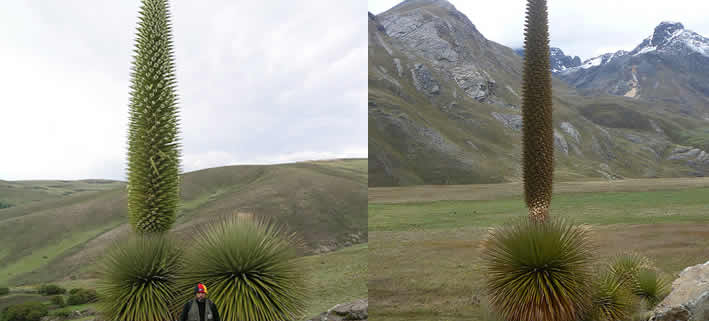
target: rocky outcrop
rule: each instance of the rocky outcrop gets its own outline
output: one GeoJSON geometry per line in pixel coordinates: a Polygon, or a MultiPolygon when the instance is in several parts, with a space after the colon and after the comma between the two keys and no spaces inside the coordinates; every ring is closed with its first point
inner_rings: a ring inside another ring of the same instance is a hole
{"type": "Polygon", "coordinates": [[[672,291],[650,314],[649,321],[703,321],[709,319],[709,262],[689,267],[682,271],[672,285],[672,291]]]}
{"type": "Polygon", "coordinates": [[[611,169],[609,165],[605,163],[601,163],[599,166],[600,170],[596,170],[596,172],[600,174],[607,180],[615,180],[622,179],[624,178],[614,173],[611,169]]]}
{"type": "Polygon", "coordinates": [[[567,142],[565,138],[560,132],[555,129],[554,130],[554,141],[555,149],[562,151],[565,155],[568,155],[569,147],[567,142]]]}
{"type": "Polygon", "coordinates": [[[433,71],[442,73],[453,79],[468,96],[479,101],[484,101],[495,95],[497,83],[486,71],[488,67],[473,55],[483,55],[484,50],[494,50],[466,17],[461,15],[449,2],[441,0],[416,0],[403,2],[398,6],[378,17],[385,30],[386,35],[397,40],[407,46],[401,51],[412,59],[423,58],[429,62],[429,66],[433,71]],[[447,16],[439,16],[425,7],[433,5],[448,12],[447,16]]]}
{"type": "Polygon", "coordinates": [[[400,78],[401,77],[403,76],[403,68],[401,62],[399,58],[394,58],[393,61],[396,68],[397,72],[400,78]]]}
{"type": "Polygon", "coordinates": [[[310,319],[309,321],[333,321],[356,320],[368,320],[368,299],[362,299],[356,301],[337,305],[325,312],[317,316],[310,319]]]}
{"type": "Polygon", "coordinates": [[[494,118],[502,123],[504,127],[517,131],[521,131],[522,125],[522,116],[515,114],[505,114],[494,112],[490,113],[494,118]]]}
{"type": "Polygon", "coordinates": [[[434,78],[432,74],[425,65],[421,64],[415,64],[415,65],[411,72],[415,87],[420,91],[424,93],[429,96],[436,95],[440,93],[440,87],[438,81],[434,78]]]}
{"type": "Polygon", "coordinates": [[[378,67],[375,71],[378,76],[377,80],[386,80],[398,88],[402,88],[400,82],[391,75],[390,75],[388,70],[382,66],[378,66],[378,67]]]}
{"type": "Polygon", "coordinates": [[[387,36],[400,40],[411,47],[416,49],[417,53],[430,60],[437,61],[457,62],[459,57],[454,47],[456,43],[452,43],[441,37],[439,33],[448,33],[452,32],[452,26],[448,24],[442,19],[429,13],[424,9],[415,9],[402,14],[382,16],[380,20],[385,29],[387,36]]]}
{"type": "MultiPolygon", "coordinates": [[[[405,141],[406,147],[403,151],[410,157],[415,157],[420,150],[424,150],[428,153],[432,152],[450,155],[456,155],[460,153],[460,148],[455,144],[449,141],[441,132],[430,126],[416,121],[405,114],[394,115],[382,113],[378,115],[376,122],[370,122],[370,126],[375,126],[390,135],[398,135],[409,138],[405,141]]],[[[461,165],[467,166],[472,165],[472,159],[463,159],[461,165]]]]}
{"type": "Polygon", "coordinates": [[[467,65],[458,67],[451,70],[454,79],[460,88],[470,97],[479,101],[483,101],[491,96],[495,95],[495,90],[497,86],[496,82],[484,71],[479,71],[472,65],[467,65]]]}
{"type": "Polygon", "coordinates": [[[572,137],[578,145],[579,143],[580,145],[580,135],[577,129],[569,122],[562,122],[560,126],[562,130],[572,137]]]}
{"type": "Polygon", "coordinates": [[[709,155],[704,151],[700,149],[689,146],[676,146],[672,151],[667,160],[680,160],[689,161],[700,164],[709,164],[709,155]]]}

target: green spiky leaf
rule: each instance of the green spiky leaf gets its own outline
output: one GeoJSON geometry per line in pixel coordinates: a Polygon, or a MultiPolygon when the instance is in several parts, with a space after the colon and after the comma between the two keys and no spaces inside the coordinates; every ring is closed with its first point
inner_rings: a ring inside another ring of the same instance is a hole
{"type": "Polygon", "coordinates": [[[653,308],[668,295],[670,287],[669,282],[658,274],[654,269],[643,268],[637,272],[633,289],[633,293],[647,303],[649,309],[653,308]]]}
{"type": "Polygon", "coordinates": [[[651,268],[651,263],[648,258],[637,253],[622,253],[624,254],[619,254],[612,258],[608,266],[608,270],[621,282],[632,288],[638,273],[642,269],[651,268]]]}
{"type": "Polygon", "coordinates": [[[551,200],[554,163],[554,146],[552,108],[552,87],[549,54],[549,39],[547,9],[546,0],[528,0],[527,4],[525,42],[524,43],[525,53],[522,86],[523,94],[522,105],[523,127],[523,172],[525,199],[531,217],[542,221],[546,219],[551,200]]]}
{"type": "Polygon", "coordinates": [[[174,316],[171,312],[171,306],[175,300],[178,273],[182,267],[182,252],[174,241],[161,235],[142,234],[135,239],[119,243],[115,243],[105,256],[98,266],[99,282],[97,287],[100,294],[99,309],[108,321],[156,321],[173,320],[174,316]]]}
{"type": "Polygon", "coordinates": [[[222,320],[227,321],[247,320],[256,321],[294,320],[302,317],[305,307],[304,271],[297,263],[296,245],[300,243],[293,234],[284,234],[282,230],[276,226],[246,217],[237,216],[208,226],[197,233],[192,247],[188,252],[184,277],[181,282],[182,293],[190,293],[180,299],[188,300],[192,290],[199,281],[207,286],[210,298],[217,305],[222,320]]]}
{"type": "Polygon", "coordinates": [[[175,74],[168,4],[166,0],[143,0],[139,18],[131,80],[128,144],[128,210],[130,221],[136,232],[164,232],[170,229],[176,218],[176,212],[179,200],[178,181],[179,168],[178,115],[175,74]]]}
{"type": "Polygon", "coordinates": [[[491,305],[508,321],[536,321],[540,320],[573,321],[586,313],[590,301],[589,288],[593,249],[587,229],[556,219],[552,219],[544,223],[529,219],[524,220],[500,227],[490,234],[485,243],[483,254],[489,296],[491,305]]]}
{"type": "Polygon", "coordinates": [[[617,321],[626,320],[629,316],[633,307],[633,298],[630,291],[623,281],[611,272],[607,271],[602,273],[598,279],[594,283],[594,287],[592,297],[592,307],[590,315],[592,320],[605,321],[617,321]]]}

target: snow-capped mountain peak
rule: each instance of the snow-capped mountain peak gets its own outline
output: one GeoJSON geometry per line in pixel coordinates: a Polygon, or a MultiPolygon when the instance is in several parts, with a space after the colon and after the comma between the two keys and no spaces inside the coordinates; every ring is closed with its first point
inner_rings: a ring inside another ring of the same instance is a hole
{"type": "Polygon", "coordinates": [[[709,58],[709,39],[706,38],[688,29],[685,29],[683,23],[668,21],[662,21],[655,29],[652,35],[647,38],[631,52],[631,55],[636,56],[648,53],[655,52],[666,54],[683,56],[694,53],[698,53],[709,58]]]}
{"type": "Polygon", "coordinates": [[[573,68],[569,68],[561,71],[565,72],[572,72],[575,70],[583,69],[587,69],[609,63],[614,59],[628,54],[628,51],[620,50],[613,53],[608,53],[595,57],[585,60],[582,64],[578,66],[573,68]]]}
{"type": "Polygon", "coordinates": [[[685,30],[683,23],[668,21],[663,21],[657,26],[656,26],[653,34],[651,37],[649,44],[653,46],[658,46],[669,41],[670,41],[685,30]]]}

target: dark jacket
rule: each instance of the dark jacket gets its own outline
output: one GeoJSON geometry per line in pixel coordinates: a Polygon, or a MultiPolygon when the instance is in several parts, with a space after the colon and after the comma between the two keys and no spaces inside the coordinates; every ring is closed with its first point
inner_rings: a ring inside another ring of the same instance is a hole
{"type": "MultiPolygon", "coordinates": [[[[221,321],[218,312],[216,305],[209,299],[205,298],[203,305],[197,302],[198,306],[195,308],[199,308],[200,321],[221,321]],[[207,304],[210,306],[214,319],[210,320],[204,320],[204,310],[207,304]]],[[[193,303],[196,302],[193,298],[185,304],[180,320],[181,321],[189,321],[189,312],[193,303]]]]}

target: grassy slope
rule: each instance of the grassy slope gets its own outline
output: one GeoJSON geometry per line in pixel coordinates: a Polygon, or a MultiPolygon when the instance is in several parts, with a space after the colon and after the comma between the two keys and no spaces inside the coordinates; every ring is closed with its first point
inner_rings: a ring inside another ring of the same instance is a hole
{"type": "MultiPolygon", "coordinates": [[[[378,320],[491,320],[485,296],[484,277],[480,259],[480,243],[488,228],[526,214],[521,196],[509,195],[509,184],[503,184],[505,188],[498,188],[480,197],[478,193],[486,190],[470,186],[467,198],[460,189],[454,196],[457,200],[445,201],[448,191],[429,186],[427,198],[438,200],[418,202],[411,199],[411,188],[401,188],[401,196],[397,196],[393,188],[386,192],[389,197],[379,196],[376,201],[369,204],[370,246],[370,279],[368,285],[371,298],[371,313],[378,320]]],[[[636,251],[651,257],[667,277],[674,278],[677,273],[687,266],[705,262],[709,257],[709,218],[705,217],[709,207],[704,200],[709,191],[707,179],[659,180],[660,187],[655,186],[655,180],[647,179],[619,186],[615,183],[599,182],[579,183],[559,189],[552,202],[552,214],[569,218],[581,223],[592,224],[595,239],[599,246],[599,262],[620,251],[636,251]],[[591,192],[583,192],[583,185],[588,185],[591,192]]],[[[415,192],[422,196],[425,186],[415,192]]]]}
{"type": "MultiPolygon", "coordinates": [[[[306,315],[314,316],[328,309],[337,304],[367,297],[368,261],[367,257],[368,249],[367,244],[361,244],[328,253],[303,257],[299,259],[305,268],[306,280],[306,286],[311,290],[306,315]]],[[[12,288],[13,293],[8,296],[0,297],[0,310],[8,305],[24,302],[33,301],[45,302],[49,298],[30,293],[18,293],[22,291],[34,291],[33,287],[12,288]]],[[[76,287],[91,288],[96,280],[82,280],[59,282],[60,286],[69,289],[76,287]]],[[[83,305],[81,306],[70,306],[60,309],[56,309],[49,313],[65,310],[71,311],[94,307],[94,305],[83,305]]]]}
{"type": "Polygon", "coordinates": [[[24,205],[30,203],[46,201],[72,195],[92,194],[93,192],[104,191],[114,189],[122,185],[121,182],[106,180],[55,181],[43,181],[39,180],[29,181],[6,181],[0,180],[0,202],[12,204],[14,206],[24,205]]]}
{"type": "MultiPolygon", "coordinates": [[[[308,253],[339,248],[346,244],[367,242],[366,194],[367,159],[312,162],[266,166],[234,166],[208,169],[183,175],[181,194],[184,203],[173,231],[182,237],[189,237],[193,228],[222,216],[242,212],[250,212],[286,225],[305,239],[308,253]]],[[[0,252],[0,284],[8,283],[14,285],[64,279],[71,277],[83,278],[91,276],[91,264],[113,240],[128,237],[132,234],[127,223],[124,184],[117,184],[112,190],[80,193],[53,197],[0,210],[0,242],[5,245],[0,252]]]]}

